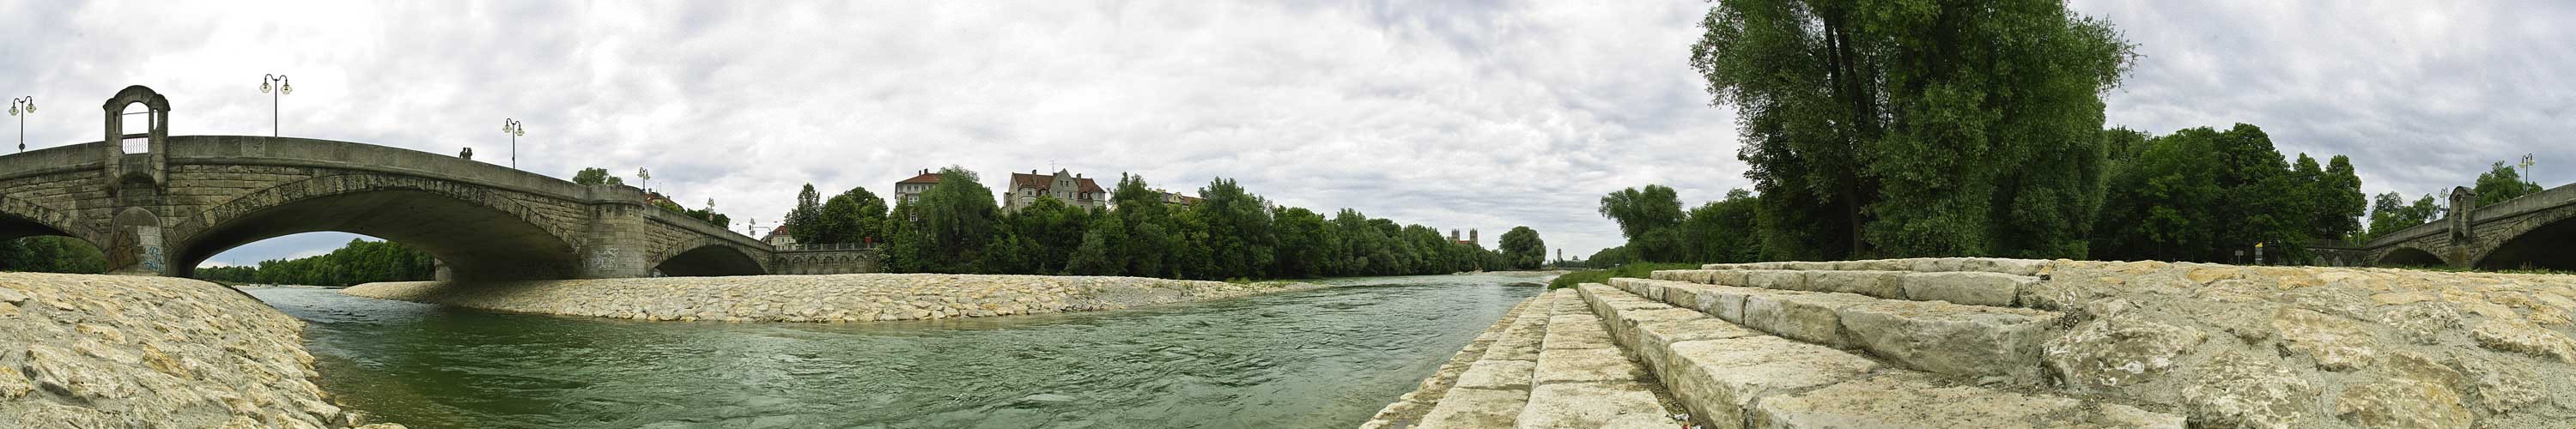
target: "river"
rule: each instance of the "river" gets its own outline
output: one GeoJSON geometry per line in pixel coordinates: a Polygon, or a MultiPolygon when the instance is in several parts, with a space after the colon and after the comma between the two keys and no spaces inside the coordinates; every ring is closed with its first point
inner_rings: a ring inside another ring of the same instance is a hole
{"type": "Polygon", "coordinates": [[[952,320],[832,324],[659,322],[500,313],[353,297],[322,289],[254,288],[249,293],[308,323],[305,343],[317,359],[321,387],[343,404],[413,428],[1244,428],[1352,427],[1406,392],[1517,302],[1541,292],[1534,276],[1460,275],[1331,280],[1340,287],[1114,311],[952,320]]]}

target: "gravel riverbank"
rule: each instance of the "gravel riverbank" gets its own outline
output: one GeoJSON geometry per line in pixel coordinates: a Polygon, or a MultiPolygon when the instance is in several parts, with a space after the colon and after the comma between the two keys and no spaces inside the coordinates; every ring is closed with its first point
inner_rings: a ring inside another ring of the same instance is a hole
{"type": "Polygon", "coordinates": [[[1125,277],[926,274],[842,274],[568,280],[457,284],[430,282],[369,283],[342,290],[347,295],[501,311],[664,321],[845,322],[935,319],[1105,310],[1315,288],[1321,285],[1289,282],[1236,283],[1125,277]]]}
{"type": "MultiPolygon", "coordinates": [[[[0,427],[23,428],[172,427],[281,428],[350,427],[364,419],[357,413],[332,404],[314,383],[313,357],[304,350],[301,337],[303,323],[235,290],[199,280],[157,277],[21,273],[0,273],[0,427]]],[[[369,425],[369,429],[401,427],[389,424],[369,425]]]]}

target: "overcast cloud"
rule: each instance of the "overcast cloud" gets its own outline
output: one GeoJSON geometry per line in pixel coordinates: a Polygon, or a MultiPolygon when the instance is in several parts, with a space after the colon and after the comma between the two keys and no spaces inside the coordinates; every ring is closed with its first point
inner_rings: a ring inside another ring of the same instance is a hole
{"type": "MultiPolygon", "coordinates": [[[[652,186],[695,208],[712,197],[721,213],[773,227],[805,182],[831,193],[858,185],[880,194],[920,169],[961,164],[996,186],[1012,171],[1067,169],[1106,181],[1131,171],[1168,190],[1192,190],[1226,176],[1277,202],[1329,212],[1341,207],[1442,229],[1481,229],[1488,242],[1513,225],[1529,225],[1571,256],[1618,244],[1615,227],[1592,211],[1601,193],[1654,182],[1676,187],[1690,206],[1745,186],[1730,110],[1712,108],[1685,58],[1708,2],[1680,1],[1307,2],[790,2],[224,3],[0,1],[0,93],[37,96],[43,109],[26,124],[31,147],[96,140],[99,102],[127,84],[149,85],[172,98],[174,134],[267,134],[271,106],[256,81],[267,72],[291,75],[297,92],[283,97],[285,135],[370,143],[448,154],[473,146],[478,161],[509,162],[501,120],[516,117],[531,129],[518,148],[522,168],[561,177],[594,165],[631,177],[638,166],[654,171],[652,186]]],[[[2081,2],[2077,9],[2113,20],[2146,55],[2125,87],[2110,95],[2110,123],[2160,134],[2191,126],[2261,125],[2286,152],[2352,154],[2370,191],[2418,194],[2467,181],[2488,163],[2538,151],[2542,183],[2566,183],[2576,152],[2562,142],[2569,88],[2553,77],[2570,67],[2569,7],[2559,3],[2081,2]]],[[[336,248],[348,234],[309,234],[245,246],[212,261],[245,263],[336,248]]]]}

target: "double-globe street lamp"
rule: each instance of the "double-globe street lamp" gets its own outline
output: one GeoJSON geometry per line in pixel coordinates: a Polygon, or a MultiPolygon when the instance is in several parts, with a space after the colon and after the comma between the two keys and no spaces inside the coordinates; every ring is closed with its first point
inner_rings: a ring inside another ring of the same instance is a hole
{"type": "Polygon", "coordinates": [[[504,133],[511,136],[511,152],[510,159],[512,168],[516,170],[516,139],[525,134],[525,127],[521,122],[514,119],[505,118],[505,125],[503,128],[504,133]]]}
{"type": "Polygon", "coordinates": [[[18,148],[19,152],[23,152],[26,147],[24,140],[24,124],[27,114],[32,114],[36,109],[31,95],[25,97],[13,98],[8,112],[10,115],[18,118],[19,126],[19,137],[18,148]],[[22,105],[24,113],[21,113],[22,105]]]}
{"type": "Polygon", "coordinates": [[[262,93],[272,94],[272,137],[281,136],[279,129],[279,99],[282,95],[291,93],[292,87],[285,75],[269,74],[264,77],[260,89],[262,93]],[[276,85],[272,91],[272,84],[276,85]]]}

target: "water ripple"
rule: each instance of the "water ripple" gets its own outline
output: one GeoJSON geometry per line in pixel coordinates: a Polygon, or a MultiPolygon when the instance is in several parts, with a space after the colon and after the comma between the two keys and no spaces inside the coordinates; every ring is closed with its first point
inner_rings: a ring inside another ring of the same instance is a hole
{"type": "Polygon", "coordinates": [[[349,405],[413,427],[649,428],[1157,428],[1350,427],[1407,390],[1516,302],[1539,291],[1531,286],[1501,286],[1527,278],[1492,276],[1423,276],[1340,281],[1345,287],[1119,311],[981,319],[847,324],[764,324],[652,322],[495,313],[347,297],[319,289],[259,289],[252,294],[309,323],[307,345],[317,357],[324,388],[349,405]]]}

